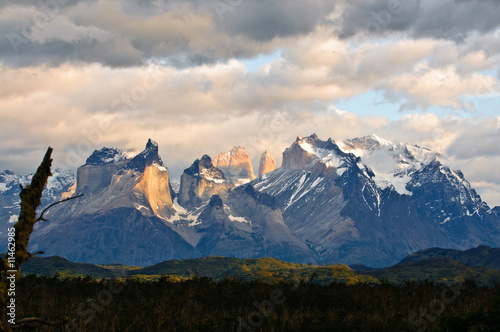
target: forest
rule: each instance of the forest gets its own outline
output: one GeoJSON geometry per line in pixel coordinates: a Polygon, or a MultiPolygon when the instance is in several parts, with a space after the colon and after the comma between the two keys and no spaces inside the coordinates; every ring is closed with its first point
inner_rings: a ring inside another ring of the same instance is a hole
{"type": "Polygon", "coordinates": [[[276,280],[270,283],[259,280],[246,281],[228,277],[218,281],[205,277],[194,277],[182,280],[177,277],[163,276],[155,280],[146,280],[135,276],[115,279],[83,277],[51,277],[28,275],[17,281],[20,292],[17,297],[19,317],[40,317],[57,325],[51,326],[35,323],[30,324],[38,331],[500,331],[500,283],[489,286],[479,286],[472,280],[448,286],[427,281],[419,282],[410,281],[400,285],[391,284],[383,281],[378,283],[361,282],[350,284],[339,282],[323,285],[305,281],[276,280]]]}

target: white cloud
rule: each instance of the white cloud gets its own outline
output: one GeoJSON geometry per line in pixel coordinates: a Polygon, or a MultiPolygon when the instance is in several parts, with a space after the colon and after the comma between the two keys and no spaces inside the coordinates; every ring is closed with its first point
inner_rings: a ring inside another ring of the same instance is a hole
{"type": "MultiPolygon", "coordinates": [[[[498,119],[492,117],[479,119],[459,118],[464,114],[473,114],[483,98],[499,96],[500,38],[494,12],[478,29],[473,26],[473,20],[459,21],[469,9],[476,17],[495,5],[470,2],[457,5],[461,12],[448,19],[443,16],[453,3],[447,0],[445,7],[425,1],[425,6],[407,8],[391,20],[380,33],[348,38],[350,28],[356,30],[366,17],[373,19],[372,11],[387,10],[387,1],[341,3],[334,6],[328,1],[295,2],[285,12],[280,2],[242,2],[221,21],[213,7],[202,1],[156,1],[147,8],[134,1],[73,1],[26,34],[33,41],[20,44],[16,53],[7,38],[0,42],[0,151],[3,157],[0,167],[26,172],[36,165],[48,144],[54,146],[56,163],[77,167],[96,148],[111,145],[140,151],[149,136],[158,139],[164,160],[177,174],[206,152],[212,155],[243,144],[256,159],[264,149],[271,149],[279,161],[281,152],[299,135],[316,134],[338,140],[375,133],[383,137],[429,147],[448,155],[450,162],[478,183],[491,200],[500,204],[500,194],[494,195],[500,179],[488,165],[495,165],[498,157],[498,119]],[[377,91],[390,103],[404,111],[399,120],[391,121],[380,111],[369,116],[359,116],[351,109],[340,111],[333,107],[338,100],[354,99],[370,91],[377,91]],[[248,71],[242,60],[269,53],[282,54],[256,71],[248,71]],[[433,16],[461,24],[446,31],[437,31],[435,25],[423,26],[422,22],[435,23],[433,16]],[[438,116],[430,111],[436,108],[448,110],[449,117],[438,116]],[[460,43],[455,42],[453,30],[460,34],[460,43]],[[256,17],[261,17],[260,26],[255,25],[256,17]],[[262,7],[268,11],[260,16],[262,7]],[[351,16],[352,22],[342,21],[351,16]],[[346,33],[339,38],[338,31],[346,33]]],[[[10,4],[0,5],[0,33],[22,35],[25,19],[31,20],[44,11],[38,5],[10,4]]]]}

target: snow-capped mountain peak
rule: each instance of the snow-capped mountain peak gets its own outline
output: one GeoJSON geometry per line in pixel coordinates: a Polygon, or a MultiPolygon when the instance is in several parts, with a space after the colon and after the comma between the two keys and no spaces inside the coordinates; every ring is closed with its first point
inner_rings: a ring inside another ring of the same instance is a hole
{"type": "Polygon", "coordinates": [[[14,185],[19,185],[20,181],[22,177],[17,175],[12,172],[8,170],[3,170],[5,171],[0,172],[0,193],[3,193],[8,191],[11,190],[14,185]]]}
{"type": "Polygon", "coordinates": [[[200,177],[208,181],[212,181],[216,183],[222,183],[226,181],[226,179],[222,171],[217,168],[213,166],[210,156],[205,155],[196,163],[192,164],[195,165],[195,172],[194,176],[200,177]]]}
{"type": "Polygon", "coordinates": [[[361,158],[361,162],[369,167],[375,174],[374,180],[379,188],[384,189],[392,187],[400,194],[412,195],[407,189],[407,185],[411,180],[414,173],[429,165],[437,160],[440,154],[419,146],[389,141],[374,135],[359,138],[349,139],[339,144],[339,148],[346,153],[351,153],[361,158]]]}
{"type": "MultiPolygon", "coordinates": [[[[33,177],[33,173],[23,176],[17,175],[10,171],[5,170],[0,172],[0,207],[0,224],[5,225],[16,222],[20,211],[20,195],[21,189],[20,185],[25,186],[29,185],[33,177]]],[[[73,170],[66,170],[54,169],[43,192],[41,204],[42,208],[63,198],[70,196],[74,188],[75,176],[73,170]]],[[[0,243],[5,240],[5,233],[0,232],[0,243]]]]}
{"type": "Polygon", "coordinates": [[[384,146],[390,146],[394,144],[393,142],[387,140],[380,137],[376,135],[372,134],[373,135],[366,136],[359,138],[349,139],[339,143],[338,145],[341,150],[345,152],[351,152],[357,156],[362,157],[367,151],[371,151],[376,150],[384,146]]]}
{"type": "Polygon", "coordinates": [[[333,150],[317,146],[310,143],[306,140],[301,139],[298,143],[301,148],[307,152],[318,157],[321,161],[323,163],[328,167],[341,167],[342,161],[337,154],[333,150]]]}
{"type": "Polygon", "coordinates": [[[326,141],[320,140],[316,134],[306,137],[302,136],[298,136],[296,140],[291,147],[287,148],[283,154],[283,168],[296,169],[321,172],[327,174],[334,173],[340,176],[351,166],[356,163],[356,157],[351,154],[343,152],[331,138],[326,141]]]}
{"type": "Polygon", "coordinates": [[[102,149],[94,151],[91,156],[87,158],[85,165],[104,165],[112,163],[116,163],[128,159],[120,149],[103,147],[102,149]]]}
{"type": "Polygon", "coordinates": [[[158,143],[150,139],[149,139],[144,150],[138,154],[127,164],[126,168],[135,170],[139,171],[143,171],[148,166],[152,165],[156,165],[160,167],[165,168],[165,166],[158,152],[158,143]]]}

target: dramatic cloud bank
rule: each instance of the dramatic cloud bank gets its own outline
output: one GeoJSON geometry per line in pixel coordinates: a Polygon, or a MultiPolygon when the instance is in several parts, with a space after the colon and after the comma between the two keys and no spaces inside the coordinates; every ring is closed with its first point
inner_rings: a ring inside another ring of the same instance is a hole
{"type": "Polygon", "coordinates": [[[500,205],[500,147],[499,77],[500,73],[500,3],[492,0],[448,0],[436,2],[425,0],[358,0],[354,1],[300,0],[285,1],[271,0],[164,0],[160,1],[116,0],[51,0],[36,2],[9,1],[0,3],[0,154],[0,168],[25,173],[33,171],[48,145],[55,147],[55,165],[62,168],[77,168],[93,150],[105,146],[123,147],[131,151],[140,150],[150,136],[158,141],[163,159],[176,176],[195,159],[206,153],[213,155],[237,145],[245,145],[255,162],[266,148],[278,156],[299,135],[317,134],[337,140],[371,134],[428,147],[446,155],[450,166],[461,170],[490,205],[500,205]]]}

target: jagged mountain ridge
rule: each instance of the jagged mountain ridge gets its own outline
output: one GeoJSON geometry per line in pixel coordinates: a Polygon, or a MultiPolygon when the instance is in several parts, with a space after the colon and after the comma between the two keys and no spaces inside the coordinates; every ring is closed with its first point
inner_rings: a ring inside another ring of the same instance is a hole
{"type": "Polygon", "coordinates": [[[309,248],[292,234],[283,223],[280,210],[275,202],[274,211],[270,211],[265,204],[271,197],[263,201],[259,194],[238,196],[236,200],[227,199],[227,193],[235,186],[225,179],[224,173],[212,165],[210,157],[206,155],[196,161],[183,173],[178,197],[172,193],[168,171],[158,155],[158,145],[150,140],[144,151],[131,159],[122,158],[119,149],[102,149],[94,152],[87,162],[78,169],[75,195],[84,194],[80,199],[69,202],[50,211],[50,222],[37,225],[31,241],[31,250],[42,250],[51,255],[59,255],[77,262],[88,262],[99,263],[114,262],[132,265],[146,265],[174,258],[192,258],[210,255],[238,256],[247,258],[271,256],[296,261],[315,262],[314,254],[309,248]],[[262,220],[251,221],[246,219],[246,214],[262,216],[262,220]]]}
{"type": "Polygon", "coordinates": [[[109,154],[110,150],[95,151],[90,161],[78,169],[75,195],[84,194],[81,198],[54,207],[47,216],[50,222],[38,223],[33,233],[30,243],[30,250],[42,250],[49,254],[57,254],[77,262],[107,263],[111,262],[126,263],[133,265],[147,265],[153,261],[166,260],[176,257],[190,258],[199,257],[199,253],[178,234],[165,224],[165,220],[173,217],[176,213],[173,202],[174,196],[170,183],[168,171],[158,154],[158,145],[149,139],[144,150],[132,159],[115,158],[121,151],[114,150],[115,157],[109,154]],[[106,162],[95,163],[91,160],[105,160],[106,162]]]}
{"type": "Polygon", "coordinates": [[[267,150],[266,150],[262,155],[260,159],[259,166],[259,177],[265,174],[273,171],[277,168],[276,166],[276,162],[271,152],[267,150]]]}
{"type": "MultiPolygon", "coordinates": [[[[0,209],[0,225],[2,225],[2,230],[6,230],[11,225],[16,222],[20,212],[20,199],[19,195],[21,191],[20,185],[26,186],[31,183],[33,174],[29,174],[25,176],[19,176],[8,170],[0,171],[0,205],[3,209],[0,209]]],[[[62,198],[70,197],[74,191],[75,178],[74,173],[70,170],[66,170],[54,169],[43,192],[41,204],[44,207],[62,198]]],[[[0,246],[6,246],[7,236],[6,231],[0,231],[0,246]]]]}
{"type": "Polygon", "coordinates": [[[470,186],[461,173],[452,171],[438,160],[436,153],[414,146],[391,142],[372,136],[336,144],[333,140],[322,141],[315,135],[307,137],[298,137],[295,143],[283,153],[283,167],[252,182],[256,189],[274,196],[280,202],[285,222],[295,234],[314,248],[323,262],[338,261],[350,264],[362,263],[373,267],[393,264],[409,253],[430,247],[442,247],[465,249],[482,244],[498,245],[498,219],[470,186]],[[378,154],[384,157],[386,169],[382,169],[376,162],[379,158],[369,158],[378,154]]]}
{"type": "MultiPolygon", "coordinates": [[[[490,209],[480,198],[460,172],[452,171],[441,163],[439,154],[416,146],[390,142],[375,136],[369,136],[338,143],[332,140],[323,141],[314,135],[299,138],[283,153],[283,166],[267,173],[245,185],[235,186],[207,155],[197,160],[182,175],[178,197],[172,189],[168,171],[158,154],[158,144],[149,140],[144,151],[129,160],[119,149],[104,148],[94,152],[78,171],[75,194],[85,193],[83,198],[50,211],[50,222],[37,226],[31,248],[63,256],[75,261],[106,263],[115,262],[133,265],[147,265],[166,259],[221,255],[246,258],[270,256],[293,262],[342,263],[381,266],[393,264],[410,253],[429,247],[442,247],[465,249],[482,244],[498,246],[498,208],[490,209]]],[[[245,161],[239,169],[233,165],[232,174],[249,174],[245,161]]]]}
{"type": "Polygon", "coordinates": [[[241,185],[247,183],[256,178],[254,174],[251,160],[246,150],[242,146],[237,146],[225,153],[219,153],[213,160],[213,166],[216,167],[222,171],[230,182],[235,185],[241,185]]]}

